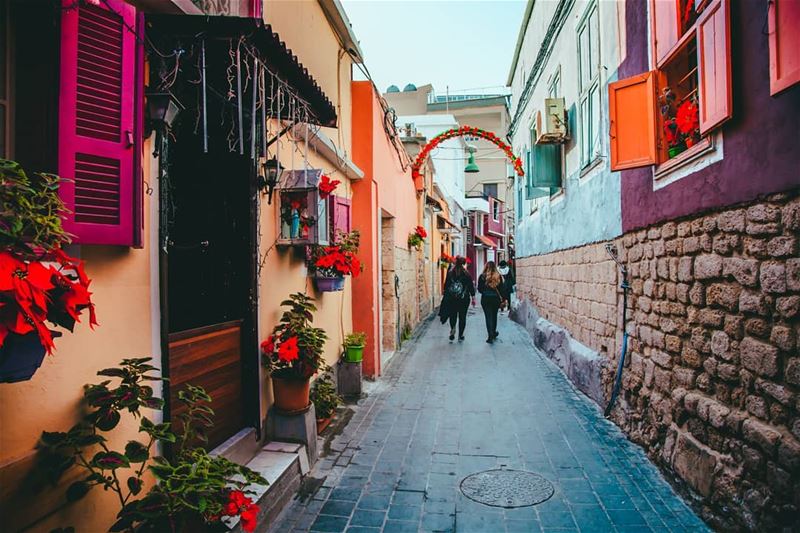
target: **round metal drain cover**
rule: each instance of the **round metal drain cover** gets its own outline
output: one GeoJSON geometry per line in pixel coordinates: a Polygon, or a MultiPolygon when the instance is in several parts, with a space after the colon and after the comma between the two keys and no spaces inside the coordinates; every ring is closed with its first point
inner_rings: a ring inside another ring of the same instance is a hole
{"type": "Polygon", "coordinates": [[[554,494],[554,487],[548,480],[536,473],[517,470],[489,470],[469,475],[461,481],[460,488],[463,494],[471,500],[490,506],[508,508],[532,506],[548,500],[554,494]]]}

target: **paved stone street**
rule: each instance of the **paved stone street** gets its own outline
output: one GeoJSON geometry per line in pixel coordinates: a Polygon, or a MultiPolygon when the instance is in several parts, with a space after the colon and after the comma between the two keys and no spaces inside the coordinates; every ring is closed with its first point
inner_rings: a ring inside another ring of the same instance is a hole
{"type": "Polygon", "coordinates": [[[330,442],[330,447],[310,475],[322,481],[319,489],[288,507],[271,531],[436,532],[636,531],[707,531],[706,527],[677,495],[639,448],[628,442],[617,428],[602,417],[598,408],[573,389],[556,367],[537,353],[525,331],[505,316],[500,317],[500,341],[487,346],[482,314],[470,312],[466,342],[449,344],[448,328],[432,321],[394,357],[384,377],[371,388],[369,397],[361,401],[347,427],[330,442]],[[505,509],[476,503],[463,495],[458,486],[467,475],[490,469],[514,469],[536,472],[551,482],[555,492],[549,500],[531,507],[505,509]]]}

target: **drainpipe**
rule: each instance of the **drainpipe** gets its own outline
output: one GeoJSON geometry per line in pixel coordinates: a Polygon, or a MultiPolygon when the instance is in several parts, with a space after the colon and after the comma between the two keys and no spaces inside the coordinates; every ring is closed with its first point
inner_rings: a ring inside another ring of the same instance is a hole
{"type": "Polygon", "coordinates": [[[623,291],[622,332],[623,330],[622,344],[620,356],[611,396],[604,412],[604,416],[609,416],[615,404],[621,384],[622,373],[625,363],[628,339],[628,335],[626,326],[627,320],[627,297],[630,286],[628,282],[628,275],[627,268],[619,260],[617,250],[614,244],[608,243],[605,247],[606,251],[617,265],[620,270],[622,277],[622,282],[620,286],[623,291]]]}

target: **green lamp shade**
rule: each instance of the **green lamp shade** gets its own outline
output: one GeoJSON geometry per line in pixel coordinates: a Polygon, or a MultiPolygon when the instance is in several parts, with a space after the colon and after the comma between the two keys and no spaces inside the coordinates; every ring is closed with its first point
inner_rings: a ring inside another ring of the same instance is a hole
{"type": "Polygon", "coordinates": [[[475,161],[474,154],[470,152],[468,162],[464,170],[467,173],[476,173],[480,171],[478,166],[475,161]]]}

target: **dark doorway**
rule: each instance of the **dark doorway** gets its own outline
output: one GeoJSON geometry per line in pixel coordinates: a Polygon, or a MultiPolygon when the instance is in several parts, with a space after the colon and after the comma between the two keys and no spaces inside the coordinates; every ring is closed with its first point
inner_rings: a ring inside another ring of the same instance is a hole
{"type": "MultiPolygon", "coordinates": [[[[201,75],[195,70],[196,56],[183,59],[181,74],[171,90],[185,107],[170,133],[163,159],[167,163],[161,180],[162,268],[162,291],[169,385],[169,417],[174,421],[183,408],[176,395],[188,384],[201,386],[213,397],[214,425],[208,435],[208,447],[213,448],[246,426],[258,426],[257,340],[255,336],[255,216],[257,208],[253,174],[254,164],[249,155],[242,155],[229,142],[229,134],[238,114],[235,102],[222,95],[221,87],[227,87],[228,43],[208,41],[207,52],[209,89],[206,104],[208,126],[205,151],[201,120],[202,101],[197,82],[201,75]]],[[[187,48],[187,55],[197,54],[199,47],[187,48]]]]}

